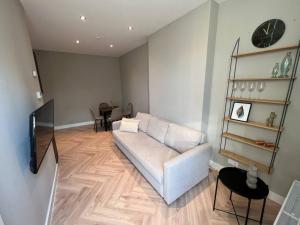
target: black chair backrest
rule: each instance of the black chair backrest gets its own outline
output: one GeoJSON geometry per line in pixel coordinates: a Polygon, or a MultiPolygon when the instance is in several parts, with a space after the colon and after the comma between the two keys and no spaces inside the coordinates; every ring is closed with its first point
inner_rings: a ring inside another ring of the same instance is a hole
{"type": "Polygon", "coordinates": [[[99,106],[100,115],[102,115],[101,110],[101,109],[109,107],[109,104],[107,103],[100,103],[99,106]]]}

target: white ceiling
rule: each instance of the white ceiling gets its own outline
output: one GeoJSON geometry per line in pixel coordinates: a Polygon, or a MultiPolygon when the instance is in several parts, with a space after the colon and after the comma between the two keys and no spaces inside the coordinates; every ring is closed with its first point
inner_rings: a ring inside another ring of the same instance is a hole
{"type": "Polygon", "coordinates": [[[28,23],[34,49],[50,50],[68,52],[109,56],[120,56],[129,51],[143,44],[147,41],[147,37],[168,24],[207,1],[205,0],[20,0],[24,7],[28,19],[28,23]],[[83,23],[80,19],[81,14],[87,17],[87,21],[83,23]],[[131,31],[127,30],[130,25],[135,28],[131,31]],[[76,39],[80,39],[80,44],[75,44],[76,39]],[[115,46],[112,48],[108,47],[111,43],[115,46]],[[97,34],[102,38],[96,39],[97,34]]]}

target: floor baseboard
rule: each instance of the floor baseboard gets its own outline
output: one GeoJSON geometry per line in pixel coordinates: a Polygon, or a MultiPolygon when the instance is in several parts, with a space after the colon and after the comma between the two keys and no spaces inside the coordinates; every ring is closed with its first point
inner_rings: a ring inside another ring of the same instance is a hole
{"type": "MultiPolygon", "coordinates": [[[[268,198],[273,201],[281,205],[283,204],[285,198],[282,196],[274,192],[270,191],[269,192],[268,198]]],[[[211,160],[210,159],[209,164],[210,168],[218,171],[223,168],[224,168],[224,166],[211,160]]]]}
{"type": "Polygon", "coordinates": [[[55,130],[68,129],[66,128],[78,127],[88,125],[94,124],[94,121],[85,121],[87,122],[83,122],[71,124],[63,125],[55,126],[55,130]]]}
{"type": "Polygon", "coordinates": [[[51,223],[52,214],[54,201],[56,186],[58,174],[58,164],[56,164],[55,172],[52,186],[51,193],[48,206],[46,218],[45,223],[45,225],[50,225],[51,223]]]}

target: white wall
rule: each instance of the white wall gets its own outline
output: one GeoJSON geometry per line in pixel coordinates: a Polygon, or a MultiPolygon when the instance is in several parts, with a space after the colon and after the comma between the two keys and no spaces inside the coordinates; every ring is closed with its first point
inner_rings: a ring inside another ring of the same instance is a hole
{"type": "MultiPolygon", "coordinates": [[[[225,93],[231,51],[237,38],[241,36],[240,52],[259,50],[251,44],[251,37],[254,30],[263,22],[269,19],[276,18],[282,19],[286,24],[286,31],[282,39],[272,46],[272,48],[297,44],[300,37],[300,13],[299,15],[300,4],[299,0],[251,0],[246,1],[234,0],[228,0],[219,5],[218,26],[216,40],[213,75],[211,94],[212,98],[210,103],[208,137],[209,142],[213,144],[214,150],[213,160],[225,165],[227,165],[227,160],[218,154],[225,93]]],[[[300,109],[300,83],[296,80],[292,97],[292,103],[288,110],[285,126],[286,128],[282,136],[280,144],[280,150],[276,159],[274,171],[271,176],[262,175],[263,179],[269,184],[271,190],[282,195],[286,194],[293,179],[300,179],[299,164],[300,154],[299,147],[300,143],[298,135],[300,131],[298,121],[300,109]]],[[[272,68],[276,61],[280,63],[286,52],[250,57],[241,59],[238,63],[237,72],[238,76],[270,76],[272,68]]],[[[267,164],[270,159],[270,154],[241,144],[229,142],[228,148],[241,154],[267,164]]],[[[251,138],[263,139],[273,141],[275,140],[272,132],[264,131],[258,129],[234,125],[231,125],[230,128],[232,132],[251,138]]],[[[279,98],[283,99],[288,84],[271,82],[267,84],[262,96],[258,96],[257,90],[253,94],[254,96],[270,98],[279,98]]],[[[282,107],[275,106],[254,104],[249,118],[263,122],[271,111],[275,111],[280,116],[282,107]]],[[[242,94],[247,98],[249,95],[249,91],[242,94]]],[[[275,123],[279,123],[278,117],[275,123]]]]}
{"type": "Polygon", "coordinates": [[[24,12],[18,0],[0,0],[0,41],[1,45],[0,58],[0,100],[1,104],[0,117],[0,139],[1,143],[0,154],[0,213],[5,225],[41,225],[45,223],[47,211],[56,165],[52,145],[46,155],[40,168],[39,173],[35,175],[31,173],[29,168],[30,154],[29,129],[29,114],[39,106],[43,102],[35,100],[35,92],[40,90],[38,81],[32,77],[32,71],[35,67],[30,40],[25,22],[24,12]]]}
{"type": "Polygon", "coordinates": [[[138,112],[142,112],[149,113],[149,76],[148,53],[148,44],[139,47],[122,56],[119,58],[120,62],[120,69],[122,90],[123,108],[125,109],[128,103],[133,103],[133,107],[134,115],[138,112]]]}
{"type": "Polygon", "coordinates": [[[209,33],[210,16],[215,15],[217,10],[216,3],[212,7],[211,3],[206,3],[152,35],[149,39],[149,95],[150,113],[157,116],[198,129],[202,128],[203,105],[208,103],[204,103],[205,88],[209,88],[210,83],[206,83],[206,75],[211,76],[207,72],[207,61],[208,47],[214,46],[208,43],[209,38],[214,37],[212,29],[209,33]]]}

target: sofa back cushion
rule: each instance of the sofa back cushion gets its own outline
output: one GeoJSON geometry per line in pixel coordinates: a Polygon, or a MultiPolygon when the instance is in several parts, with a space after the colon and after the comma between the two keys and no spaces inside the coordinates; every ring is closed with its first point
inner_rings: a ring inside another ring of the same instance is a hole
{"type": "Polygon", "coordinates": [[[139,126],[139,130],[144,131],[142,132],[147,132],[148,125],[150,120],[152,116],[149,114],[138,112],[136,116],[136,120],[137,119],[140,121],[139,126]]]}
{"type": "Polygon", "coordinates": [[[152,137],[158,141],[162,143],[164,143],[165,137],[168,129],[169,123],[160,119],[156,118],[157,117],[152,117],[149,122],[148,128],[147,130],[147,134],[152,137]]]}
{"type": "Polygon", "coordinates": [[[182,126],[176,124],[170,123],[169,126],[165,139],[165,144],[170,147],[181,153],[185,152],[198,145],[203,143],[204,141],[204,135],[199,131],[189,128],[182,126]]]}
{"type": "Polygon", "coordinates": [[[131,132],[136,133],[138,132],[138,128],[139,124],[140,121],[136,119],[132,119],[124,118],[121,120],[121,122],[119,130],[123,132],[131,132]]]}

